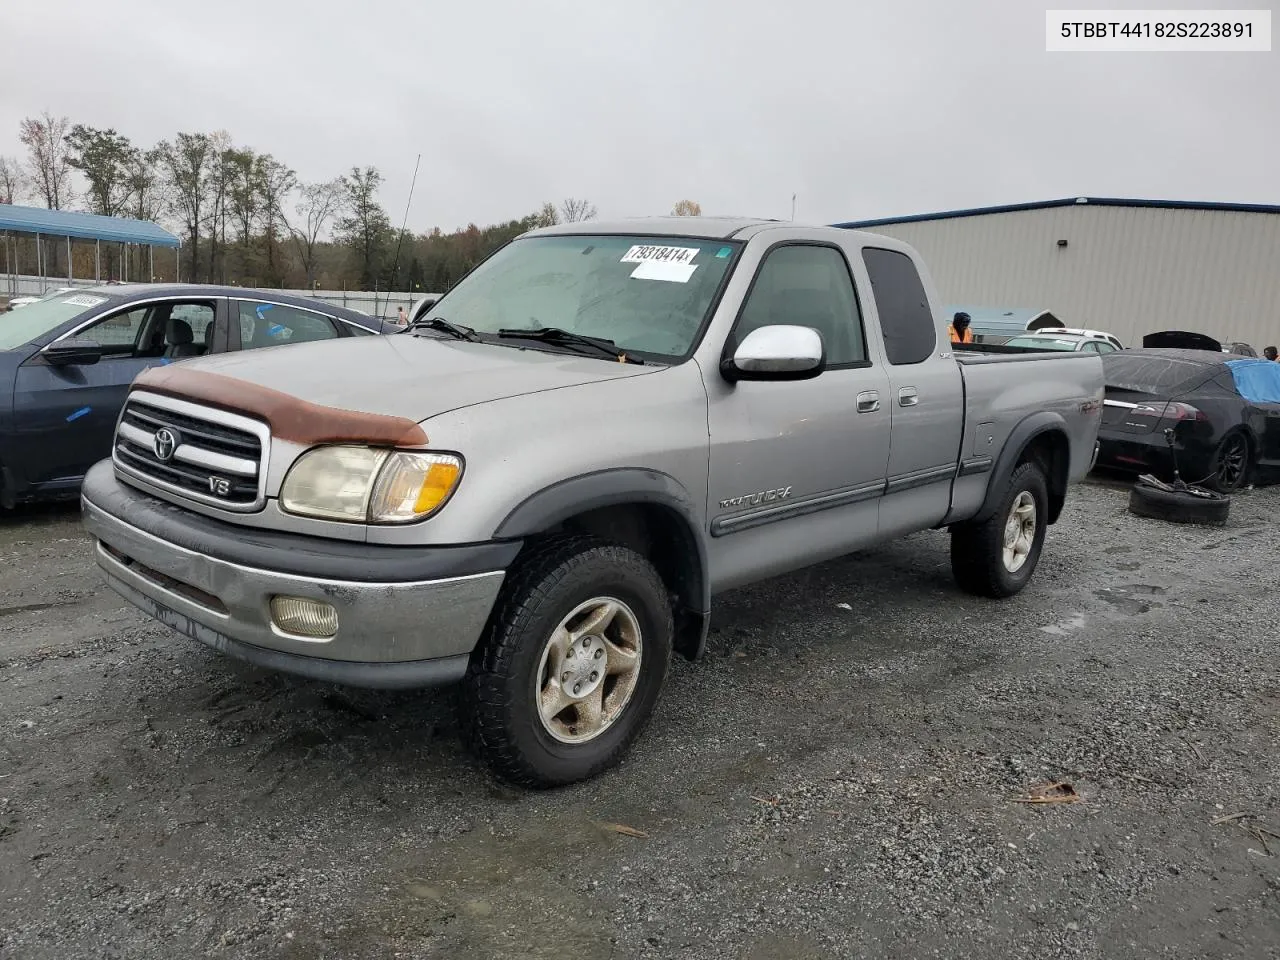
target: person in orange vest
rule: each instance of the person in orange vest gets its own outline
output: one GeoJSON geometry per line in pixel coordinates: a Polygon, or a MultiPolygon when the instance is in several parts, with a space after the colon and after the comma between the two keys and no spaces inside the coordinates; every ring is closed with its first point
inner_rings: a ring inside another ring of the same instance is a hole
{"type": "Polygon", "coordinates": [[[970,326],[971,318],[966,312],[958,312],[954,315],[950,330],[950,342],[955,343],[973,343],[974,339],[970,326]]]}

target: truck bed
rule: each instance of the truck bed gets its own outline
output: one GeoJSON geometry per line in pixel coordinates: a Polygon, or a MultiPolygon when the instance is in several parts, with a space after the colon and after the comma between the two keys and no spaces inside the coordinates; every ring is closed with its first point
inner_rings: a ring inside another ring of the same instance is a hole
{"type": "Polygon", "coordinates": [[[953,488],[952,516],[960,516],[976,508],[986,487],[984,468],[996,469],[999,452],[1006,449],[1011,433],[1030,418],[1062,423],[1069,437],[1070,462],[1068,474],[1071,481],[1082,479],[1091,469],[1104,392],[1104,378],[1101,357],[1095,353],[1046,351],[988,354],[967,347],[954,353],[962,376],[965,404],[965,420],[960,459],[963,469],[953,488]],[[1030,375],[1026,364],[1036,364],[1034,375],[1030,375]],[[964,464],[975,474],[965,477],[964,464]]]}

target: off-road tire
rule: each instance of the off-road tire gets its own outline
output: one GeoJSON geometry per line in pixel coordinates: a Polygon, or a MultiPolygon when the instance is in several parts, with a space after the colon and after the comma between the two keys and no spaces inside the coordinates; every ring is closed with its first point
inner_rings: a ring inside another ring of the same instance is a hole
{"type": "Polygon", "coordinates": [[[1175,523],[1213,525],[1226,524],[1230,511],[1230,499],[1220,494],[1204,497],[1181,491],[1168,491],[1143,483],[1137,483],[1131,488],[1128,507],[1129,511],[1137,516],[1175,523]]]}
{"type": "Polygon", "coordinates": [[[995,511],[987,520],[951,525],[951,565],[954,578],[961,589],[973,595],[992,598],[1007,598],[1020,592],[1029,581],[1037,565],[1047,531],[1048,511],[1047,482],[1040,466],[1032,462],[1025,462],[1016,467],[1007,481],[995,511]],[[1023,564],[1016,572],[1008,570],[1003,557],[1005,528],[1013,506],[1023,492],[1030,493],[1036,509],[1036,527],[1032,547],[1023,564]]]}
{"type": "Polygon", "coordinates": [[[473,654],[460,690],[460,722],[465,742],[498,776],[517,785],[536,788],[559,786],[594,777],[619,761],[642,730],[655,708],[669,664],[674,630],[670,598],[659,574],[643,556],[625,547],[590,537],[552,538],[529,547],[509,573],[483,637],[473,654]],[[623,713],[595,739],[577,745],[555,740],[544,727],[535,700],[542,647],[561,620],[579,604],[600,594],[615,597],[627,603],[639,621],[643,639],[640,676],[623,713]]]}

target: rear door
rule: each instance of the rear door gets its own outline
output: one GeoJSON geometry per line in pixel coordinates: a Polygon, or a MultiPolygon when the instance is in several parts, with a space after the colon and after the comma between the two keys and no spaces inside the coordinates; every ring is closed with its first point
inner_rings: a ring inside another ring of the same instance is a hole
{"type": "Polygon", "coordinates": [[[880,509],[879,533],[882,538],[931,527],[948,514],[964,425],[964,394],[960,370],[948,344],[938,342],[938,328],[924,283],[912,259],[901,251],[865,246],[861,257],[869,280],[875,314],[884,339],[890,390],[887,399],[892,418],[892,442],[888,460],[886,493],[880,509]]]}
{"type": "Polygon", "coordinates": [[[132,381],[145,369],[174,360],[168,338],[170,319],[184,319],[192,329],[195,347],[202,352],[205,346],[217,346],[219,316],[223,314],[225,301],[200,297],[125,305],[75,334],[75,338],[93,340],[102,346],[101,358],[96,364],[54,366],[37,353],[19,367],[14,396],[15,453],[11,462],[32,484],[78,480],[93,463],[110,455],[115,422],[132,381]]]}

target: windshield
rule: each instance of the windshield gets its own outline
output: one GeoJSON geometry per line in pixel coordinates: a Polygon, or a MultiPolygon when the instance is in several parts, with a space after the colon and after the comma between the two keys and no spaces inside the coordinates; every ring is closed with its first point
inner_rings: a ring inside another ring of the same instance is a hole
{"type": "Polygon", "coordinates": [[[1019,337],[1007,341],[1006,345],[1018,347],[1028,347],[1046,350],[1073,351],[1077,349],[1079,341],[1073,340],[1038,337],[1019,337]]]}
{"type": "Polygon", "coordinates": [[[94,307],[107,303],[107,298],[95,295],[66,293],[47,297],[0,316],[0,350],[10,350],[28,343],[56,329],[69,320],[94,307]]]}
{"type": "MultiPolygon", "coordinates": [[[[426,314],[426,318],[441,317],[484,335],[507,329],[561,328],[580,335],[611,340],[622,350],[651,354],[663,358],[682,358],[691,351],[717,292],[742,245],[732,242],[674,237],[564,235],[532,237],[511,242],[467,276],[426,314]]],[[[508,342],[524,345],[530,342],[517,339],[508,342]]]]}

